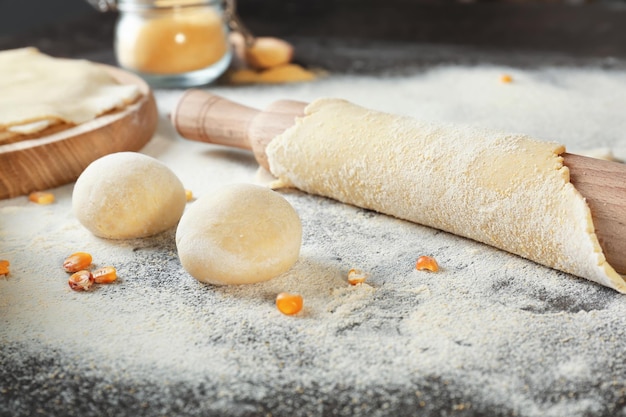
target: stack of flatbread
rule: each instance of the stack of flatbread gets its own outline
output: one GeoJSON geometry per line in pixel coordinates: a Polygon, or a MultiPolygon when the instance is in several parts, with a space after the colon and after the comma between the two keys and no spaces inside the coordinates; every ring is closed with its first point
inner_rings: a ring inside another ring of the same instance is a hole
{"type": "Polygon", "coordinates": [[[112,111],[121,110],[137,100],[141,94],[136,85],[120,85],[106,70],[103,66],[83,60],[59,59],[41,53],[35,48],[19,49],[0,51],[0,145],[45,136],[91,120],[101,115],[112,111]]]}

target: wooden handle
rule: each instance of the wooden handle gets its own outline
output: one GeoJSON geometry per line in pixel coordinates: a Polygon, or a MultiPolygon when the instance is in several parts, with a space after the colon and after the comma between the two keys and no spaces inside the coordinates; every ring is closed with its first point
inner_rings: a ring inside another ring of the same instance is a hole
{"type": "Polygon", "coordinates": [[[570,180],[576,188],[586,199],[591,211],[597,235],[608,262],[621,274],[626,274],[626,164],[586,157],[578,155],[563,153],[564,163],[570,170],[570,180]]]}
{"type": "MultiPolygon", "coordinates": [[[[302,115],[306,103],[286,100],[275,102],[262,112],[199,90],[190,90],[181,99],[172,116],[172,120],[178,132],[185,138],[253,150],[257,161],[269,170],[265,153],[265,148],[274,137],[293,125],[296,117],[302,115]]],[[[609,263],[621,274],[626,274],[626,164],[607,161],[565,153],[563,155],[565,165],[569,168],[571,182],[585,198],[591,210],[597,235],[609,263]]]]}
{"type": "Polygon", "coordinates": [[[302,116],[307,103],[290,100],[281,100],[273,103],[263,111],[244,106],[221,97],[200,90],[190,89],[182,96],[171,116],[172,123],[180,135],[188,139],[252,150],[259,164],[269,170],[265,149],[272,139],[294,125],[296,116],[302,116]]]}
{"type": "Polygon", "coordinates": [[[251,150],[251,145],[249,140],[248,131],[251,122],[260,111],[199,90],[190,89],[186,91],[179,101],[171,117],[172,123],[180,135],[188,139],[251,150]]]}

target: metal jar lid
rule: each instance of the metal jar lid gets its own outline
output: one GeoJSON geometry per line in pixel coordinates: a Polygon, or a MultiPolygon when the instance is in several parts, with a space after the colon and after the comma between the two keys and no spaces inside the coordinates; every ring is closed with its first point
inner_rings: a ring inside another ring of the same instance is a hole
{"type": "Polygon", "coordinates": [[[87,0],[88,3],[101,12],[113,11],[126,9],[130,10],[153,9],[179,7],[184,7],[206,5],[211,5],[221,3],[225,3],[227,9],[230,7],[234,7],[234,0],[87,0]]]}

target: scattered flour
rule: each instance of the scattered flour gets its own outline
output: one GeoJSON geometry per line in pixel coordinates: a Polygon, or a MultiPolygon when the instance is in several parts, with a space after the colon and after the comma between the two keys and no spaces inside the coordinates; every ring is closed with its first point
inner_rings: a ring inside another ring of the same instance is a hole
{"type": "MultiPolygon", "coordinates": [[[[173,230],[148,239],[109,241],[94,237],[71,215],[71,184],[54,190],[58,203],[36,207],[23,197],[0,201],[0,258],[11,260],[11,277],[0,281],[0,391],[0,414],[27,415],[25,410],[64,411],[66,415],[104,415],[129,406],[138,415],[412,415],[420,407],[427,414],[553,416],[626,415],[626,298],[618,293],[463,238],[296,191],[283,192],[302,218],[304,235],[300,259],[292,270],[269,282],[239,287],[215,287],[200,283],[184,272],[177,258],[173,230]],[[97,266],[117,266],[120,280],[85,294],[70,291],[60,264],[67,255],[78,250],[91,252],[97,266]],[[305,299],[305,310],[297,317],[282,316],[273,305],[274,296],[281,291],[299,292],[305,299]],[[413,271],[414,259],[423,254],[434,256],[442,268],[439,274],[413,271]],[[347,271],[354,266],[372,274],[365,285],[348,286],[347,271]],[[71,376],[88,380],[90,402],[75,396],[82,388],[71,376]],[[57,403],[44,398],[47,391],[64,400],[57,403]]],[[[260,108],[281,97],[308,101],[321,96],[343,97],[367,107],[434,120],[472,124],[533,134],[578,149],[606,147],[617,157],[626,158],[626,72],[600,70],[443,67],[406,77],[383,79],[371,77],[331,77],[311,84],[212,89],[220,95],[260,108]],[[513,84],[499,83],[501,73],[512,74],[513,84]]],[[[209,194],[226,183],[255,182],[257,165],[247,152],[183,140],[175,135],[166,118],[182,91],[155,91],[162,117],[157,135],[142,151],[165,162],[197,196],[209,194]]]]}

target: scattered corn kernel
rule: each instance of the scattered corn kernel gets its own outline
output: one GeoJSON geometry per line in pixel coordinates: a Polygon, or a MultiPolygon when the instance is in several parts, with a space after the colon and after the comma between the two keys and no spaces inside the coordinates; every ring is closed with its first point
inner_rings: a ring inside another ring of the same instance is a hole
{"type": "Polygon", "coordinates": [[[90,271],[84,270],[76,272],[69,277],[68,283],[71,289],[75,291],[86,291],[90,289],[94,282],[94,278],[90,271]]]}
{"type": "Polygon", "coordinates": [[[116,269],[112,266],[106,266],[93,271],[92,273],[95,283],[100,284],[106,284],[114,282],[117,278],[117,274],[116,269]]]}
{"type": "Polygon", "coordinates": [[[513,80],[512,76],[508,74],[503,74],[502,76],[501,74],[500,81],[503,83],[511,83],[513,80]]]}
{"type": "Polygon", "coordinates": [[[188,202],[192,200],[193,198],[193,192],[191,190],[187,189],[185,191],[186,201],[188,202]]]}
{"type": "Polygon", "coordinates": [[[433,258],[429,256],[420,256],[417,260],[415,268],[417,270],[425,270],[433,272],[438,272],[439,268],[437,261],[433,258]]]}
{"type": "Polygon", "coordinates": [[[47,192],[33,192],[29,194],[29,201],[30,201],[37,204],[45,205],[53,203],[55,200],[54,194],[47,192]]]}
{"type": "Polygon", "coordinates": [[[303,297],[297,294],[284,293],[284,292],[277,295],[276,300],[276,306],[278,310],[282,313],[286,315],[294,315],[301,311],[303,304],[303,297]]]}
{"type": "Polygon", "coordinates": [[[347,279],[349,284],[354,285],[356,285],[364,283],[368,276],[368,274],[363,272],[362,271],[358,269],[353,268],[349,270],[347,279]]]}
{"type": "Polygon", "coordinates": [[[0,260],[0,276],[7,276],[9,273],[9,268],[10,264],[8,260],[0,260]]]}
{"type": "Polygon", "coordinates": [[[72,273],[80,271],[86,269],[91,265],[92,261],[92,257],[89,253],[81,252],[76,252],[66,258],[63,264],[63,268],[68,272],[72,273]]]}

